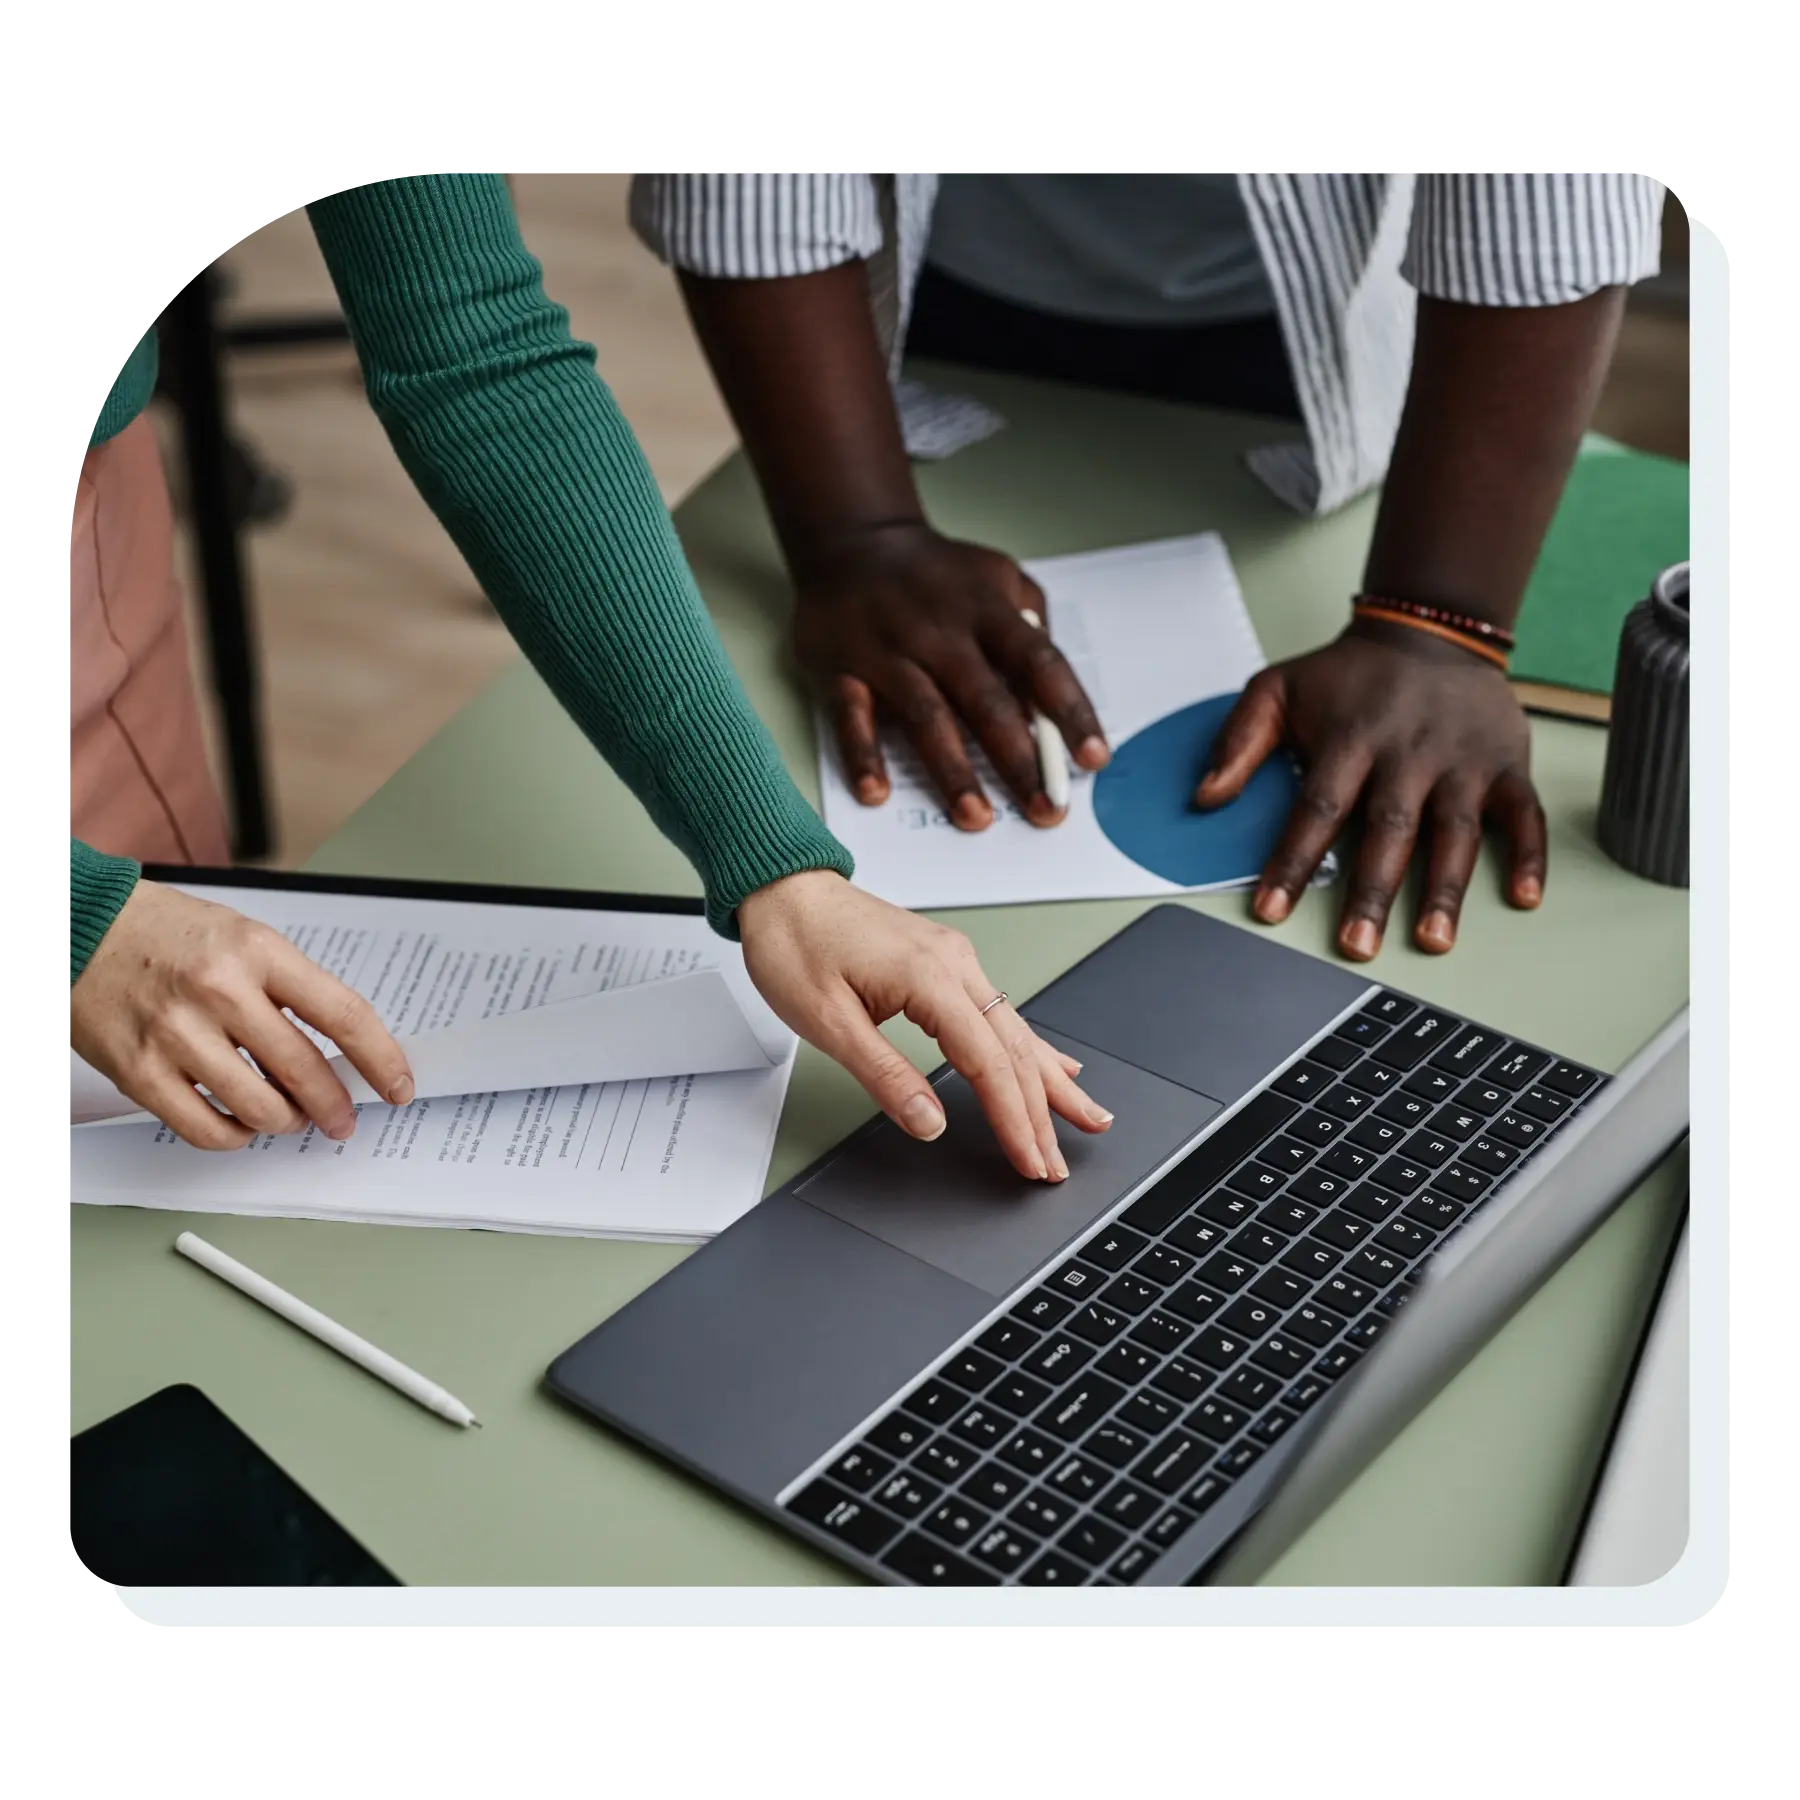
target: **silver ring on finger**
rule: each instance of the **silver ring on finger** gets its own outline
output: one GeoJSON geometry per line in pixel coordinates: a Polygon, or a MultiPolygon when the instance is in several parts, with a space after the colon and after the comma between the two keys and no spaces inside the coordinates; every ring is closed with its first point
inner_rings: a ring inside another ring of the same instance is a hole
{"type": "Polygon", "coordinates": [[[990,1012],[1007,1001],[1008,997],[1004,991],[1000,991],[980,1009],[980,1016],[984,1017],[990,1012]]]}

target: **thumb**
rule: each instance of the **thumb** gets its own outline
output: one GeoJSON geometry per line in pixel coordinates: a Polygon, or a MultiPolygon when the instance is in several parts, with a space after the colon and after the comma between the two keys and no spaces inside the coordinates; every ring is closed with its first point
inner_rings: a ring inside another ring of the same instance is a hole
{"type": "Polygon", "coordinates": [[[943,1134],[947,1123],[944,1109],[923,1074],[882,1035],[852,991],[847,990],[820,1023],[816,1044],[848,1070],[885,1114],[912,1137],[928,1142],[943,1134]]]}
{"type": "Polygon", "coordinates": [[[1265,670],[1250,682],[1230,712],[1211,747],[1207,769],[1194,792],[1194,806],[1204,809],[1217,807],[1237,797],[1257,769],[1281,743],[1285,728],[1285,684],[1279,670],[1265,670]]]}

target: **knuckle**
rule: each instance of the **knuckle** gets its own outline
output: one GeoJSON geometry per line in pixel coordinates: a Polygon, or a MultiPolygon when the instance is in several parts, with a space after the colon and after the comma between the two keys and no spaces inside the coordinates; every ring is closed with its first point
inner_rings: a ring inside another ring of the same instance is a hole
{"type": "Polygon", "coordinates": [[[1401,803],[1389,800],[1371,803],[1366,820],[1373,830],[1386,834],[1402,835],[1417,832],[1418,816],[1414,810],[1401,803]]]}
{"type": "Polygon", "coordinates": [[[1477,836],[1481,833],[1482,825],[1480,814],[1469,805],[1460,803],[1446,808],[1439,813],[1436,820],[1437,829],[1441,832],[1459,836],[1477,836]]]}
{"type": "Polygon", "coordinates": [[[1391,907],[1393,896],[1392,890],[1384,884],[1372,881],[1358,881],[1351,886],[1347,902],[1348,910],[1359,915],[1373,918],[1384,917],[1391,907]]]}
{"type": "Polygon", "coordinates": [[[1302,785],[1295,808],[1309,818],[1327,825],[1341,823],[1346,811],[1345,803],[1335,792],[1314,784],[1302,785]]]}

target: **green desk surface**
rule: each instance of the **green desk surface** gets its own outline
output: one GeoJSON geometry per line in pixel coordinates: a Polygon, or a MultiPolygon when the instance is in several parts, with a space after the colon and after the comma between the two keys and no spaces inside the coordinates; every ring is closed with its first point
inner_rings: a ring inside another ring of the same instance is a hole
{"type": "MultiPolygon", "coordinates": [[[[851,1579],[830,1562],[551,1401],[539,1381],[551,1357],[677,1262],[684,1250],[600,1241],[73,1208],[72,1426],[79,1430],[172,1381],[199,1384],[408,1584],[828,1584],[851,1579]],[[172,1254],[173,1237],[188,1225],[465,1398],[485,1421],[480,1434],[452,1430],[172,1254]]],[[[1294,1583],[1533,1584],[1558,1580],[1686,1184],[1679,1165],[1657,1172],[1523,1309],[1290,1553],[1269,1579],[1294,1583]]],[[[1280,659],[1334,633],[1355,585],[1374,512],[1367,499],[1322,522],[1299,522],[1255,484],[1240,455],[1271,432],[1265,422],[1023,383],[957,376],[1009,417],[1003,434],[920,475],[935,521],[1021,555],[1044,555],[1216,528],[1225,536],[1267,654],[1280,659]]],[[[1372,972],[1377,978],[1603,1067],[1616,1068],[1684,1001],[1687,989],[1686,897],[1622,874],[1592,837],[1604,739],[1592,726],[1534,721],[1534,765],[1553,829],[1547,899],[1535,917],[1509,912],[1485,863],[1452,956],[1425,958],[1396,931],[1372,972]]],[[[691,873],[521,662],[466,708],[325,845],[309,866],[323,871],[660,892],[697,892],[691,873]]],[[[746,465],[734,457],[678,510],[681,534],[724,641],[804,792],[817,796],[811,718],[785,658],[785,581],[746,465]]],[[[1015,994],[1031,993],[1132,918],[1144,902],[1054,904],[943,915],[971,935],[994,980],[1015,994]]],[[[775,1187],[867,1115],[868,1102],[843,1072],[803,1046],[768,1178],[775,1187]]],[[[1280,933],[1292,946],[1328,956],[1334,896],[1313,893],[1280,933]]],[[[904,1022],[893,1038],[926,1067],[938,1059],[904,1022]]],[[[1231,920],[1246,917],[1242,895],[1191,902],[1231,920]]]]}

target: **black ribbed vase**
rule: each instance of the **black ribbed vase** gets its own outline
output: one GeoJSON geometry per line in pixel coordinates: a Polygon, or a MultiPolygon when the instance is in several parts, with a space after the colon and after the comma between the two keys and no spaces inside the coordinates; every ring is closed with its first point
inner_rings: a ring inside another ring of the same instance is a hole
{"type": "Polygon", "coordinates": [[[1684,562],[1665,571],[1627,616],[1619,645],[1598,823],[1599,843],[1617,863],[1637,874],[1667,885],[1686,887],[1689,882],[1689,565],[1684,562]]]}

